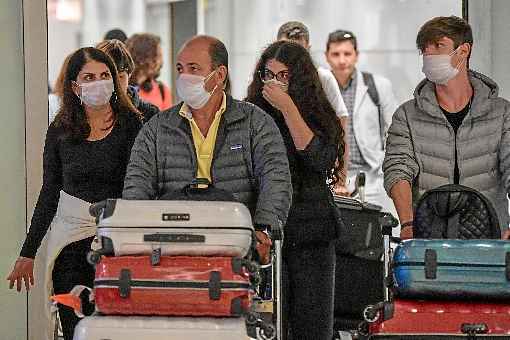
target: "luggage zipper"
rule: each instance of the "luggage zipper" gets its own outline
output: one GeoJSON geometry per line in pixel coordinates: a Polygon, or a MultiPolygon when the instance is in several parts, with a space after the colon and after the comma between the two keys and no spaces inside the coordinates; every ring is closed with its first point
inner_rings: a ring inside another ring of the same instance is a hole
{"type": "Polygon", "coordinates": [[[208,230],[245,230],[251,232],[254,228],[244,227],[209,227],[187,226],[145,226],[141,227],[121,226],[97,226],[98,229],[106,228],[111,229],[173,229],[182,229],[187,230],[191,229],[208,230]]]}
{"type": "MultiPolygon", "coordinates": [[[[478,264],[460,263],[438,262],[437,264],[438,266],[453,267],[481,267],[488,268],[486,267],[497,268],[506,268],[506,265],[494,264],[478,264]]],[[[412,261],[405,261],[403,262],[399,262],[394,264],[394,267],[405,266],[424,266],[425,264],[424,262],[412,261]]]]}
{"type": "MultiPolygon", "coordinates": [[[[171,281],[149,280],[131,280],[130,284],[132,288],[158,288],[181,289],[191,288],[196,289],[209,289],[209,281],[171,281]]],[[[250,283],[234,281],[221,281],[220,285],[222,289],[240,289],[244,290],[253,288],[250,283]]],[[[111,288],[118,287],[121,281],[117,279],[104,278],[106,279],[94,280],[94,288],[111,288]]]]}

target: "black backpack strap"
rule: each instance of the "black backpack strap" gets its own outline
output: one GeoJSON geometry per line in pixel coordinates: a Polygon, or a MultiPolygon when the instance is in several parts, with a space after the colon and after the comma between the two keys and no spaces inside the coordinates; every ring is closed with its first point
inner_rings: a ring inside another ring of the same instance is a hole
{"type": "Polygon", "coordinates": [[[383,149],[385,148],[384,141],[384,134],[385,136],[384,128],[384,124],[381,105],[379,96],[378,91],[375,84],[374,78],[372,74],[367,72],[362,72],[363,80],[368,89],[367,90],[368,94],[372,101],[377,107],[378,111],[379,125],[380,129],[380,133],[383,149]]]}

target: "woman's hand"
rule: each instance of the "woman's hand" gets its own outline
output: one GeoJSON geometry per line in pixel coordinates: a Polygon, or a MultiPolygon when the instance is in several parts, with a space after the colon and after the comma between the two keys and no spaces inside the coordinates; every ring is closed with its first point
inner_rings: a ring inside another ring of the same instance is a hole
{"type": "Polygon", "coordinates": [[[14,286],[15,281],[16,283],[16,288],[19,293],[22,288],[22,282],[24,279],[25,286],[27,291],[29,291],[31,284],[33,287],[34,283],[33,269],[34,265],[34,259],[23,257],[20,256],[16,261],[13,270],[7,278],[10,282],[9,287],[11,290],[14,286]]]}
{"type": "Polygon", "coordinates": [[[262,91],[262,95],[265,100],[269,102],[272,106],[279,110],[279,111],[284,112],[288,111],[288,109],[294,105],[294,103],[289,95],[284,91],[282,89],[279,85],[272,83],[266,83],[263,87],[262,91]]]}

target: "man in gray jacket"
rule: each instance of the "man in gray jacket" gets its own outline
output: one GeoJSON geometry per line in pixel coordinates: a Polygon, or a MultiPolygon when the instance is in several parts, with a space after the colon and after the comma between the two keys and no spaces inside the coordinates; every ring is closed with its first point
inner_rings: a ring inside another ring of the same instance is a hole
{"type": "Polygon", "coordinates": [[[183,102],[172,108],[157,115],[144,126],[135,141],[126,175],[123,194],[123,198],[144,200],[157,198],[168,193],[180,190],[196,178],[207,178],[218,188],[232,193],[235,199],[245,204],[251,212],[259,241],[266,245],[270,242],[263,232],[265,228],[285,225],[290,204],[292,189],[287,155],[283,140],[273,119],[260,109],[252,104],[236,100],[225,94],[224,87],[228,73],[228,53],[223,43],[215,38],[207,36],[196,36],[184,44],[177,56],[176,70],[178,74],[176,82],[177,92],[183,102]]]}
{"type": "Polygon", "coordinates": [[[394,201],[401,223],[401,238],[413,237],[413,204],[423,192],[448,183],[461,184],[478,190],[490,200],[497,211],[501,227],[506,230],[509,220],[507,195],[510,184],[510,103],[498,95],[498,87],[490,78],[467,69],[473,41],[471,28],[465,20],[452,16],[431,19],[421,27],[417,37],[417,47],[423,54],[423,71],[426,77],[416,88],[413,99],[400,106],[394,115],[388,134],[385,159],[383,164],[385,188],[394,201]]]}

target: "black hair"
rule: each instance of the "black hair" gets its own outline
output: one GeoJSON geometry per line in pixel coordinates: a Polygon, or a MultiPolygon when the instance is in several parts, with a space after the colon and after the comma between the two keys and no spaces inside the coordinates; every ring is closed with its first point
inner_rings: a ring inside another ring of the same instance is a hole
{"type": "Polygon", "coordinates": [[[327,45],[325,50],[329,52],[330,44],[335,43],[340,43],[346,41],[350,41],[353,45],[354,49],[356,52],[358,51],[357,40],[355,36],[351,31],[343,30],[336,30],[328,35],[327,45]]]}
{"type": "Polygon", "coordinates": [[[109,40],[116,39],[122,42],[125,42],[127,39],[127,35],[120,29],[116,28],[111,30],[106,33],[103,40],[109,40]]]}
{"type": "Polygon", "coordinates": [[[259,60],[253,73],[253,78],[249,86],[246,100],[258,106],[274,117],[277,110],[262,97],[262,89],[264,85],[259,75],[263,73],[269,60],[274,59],[286,65],[289,70],[289,82],[288,93],[306,123],[315,134],[324,136],[328,142],[337,146],[337,162],[333,165],[328,177],[334,183],[342,178],[341,170],[343,166],[343,156],[345,148],[344,139],[344,132],[335,111],[327,98],[320,81],[317,70],[310,55],[306,49],[299,44],[289,41],[277,41],[266,48],[259,60]]]}

